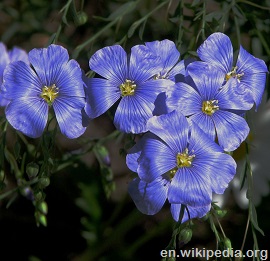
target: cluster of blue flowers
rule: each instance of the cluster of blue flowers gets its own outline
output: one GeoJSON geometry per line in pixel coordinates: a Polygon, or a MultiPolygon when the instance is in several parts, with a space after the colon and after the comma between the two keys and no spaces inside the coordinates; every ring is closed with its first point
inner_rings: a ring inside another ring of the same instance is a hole
{"type": "Polygon", "coordinates": [[[197,217],[202,217],[211,209],[212,193],[222,194],[236,173],[236,163],[229,153],[237,149],[246,138],[250,129],[244,118],[245,112],[260,104],[265,86],[267,67],[263,61],[251,55],[241,45],[237,59],[233,58],[233,48],[230,40],[224,33],[214,33],[207,38],[197,51],[200,60],[190,59],[179,61],[180,54],[173,42],[168,40],[148,42],[143,45],[134,46],[129,56],[119,44],[100,49],[90,58],[89,66],[99,77],[87,78],[75,60],[70,60],[66,49],[57,45],[51,45],[47,48],[31,50],[26,57],[18,49],[8,53],[2,44],[0,51],[6,54],[0,64],[0,71],[2,82],[0,97],[8,122],[17,130],[32,138],[40,137],[47,125],[49,110],[52,108],[62,133],[69,138],[76,138],[82,135],[86,128],[83,124],[83,114],[92,119],[98,117],[117,103],[117,107],[114,117],[114,124],[117,129],[126,133],[140,134],[136,145],[130,149],[126,159],[127,166],[139,176],[129,183],[128,191],[140,212],[151,215],[157,213],[168,200],[173,218],[178,222],[181,209],[185,209],[182,221],[197,217]]]}

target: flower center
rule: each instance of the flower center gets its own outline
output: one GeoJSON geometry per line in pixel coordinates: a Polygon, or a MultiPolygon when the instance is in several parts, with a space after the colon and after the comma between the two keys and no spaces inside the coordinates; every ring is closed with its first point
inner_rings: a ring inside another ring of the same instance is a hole
{"type": "Polygon", "coordinates": [[[219,109],[219,106],[216,104],[218,104],[218,100],[212,100],[208,101],[203,101],[202,108],[202,112],[206,114],[211,116],[215,111],[219,109]]]}
{"type": "Polygon", "coordinates": [[[124,83],[122,83],[119,87],[121,91],[121,96],[123,97],[127,96],[131,96],[134,95],[136,87],[136,84],[133,83],[135,82],[128,79],[126,79],[124,83]]]}
{"type": "Polygon", "coordinates": [[[58,95],[58,89],[54,83],[53,85],[49,86],[44,86],[42,89],[41,97],[50,105],[52,105],[53,102],[58,95]]]}
{"type": "Polygon", "coordinates": [[[234,67],[233,67],[231,71],[225,75],[226,82],[227,81],[232,77],[236,78],[238,81],[239,83],[241,78],[244,74],[245,73],[238,73],[237,75],[236,69],[237,71],[237,66],[236,66],[234,67]]]}
{"type": "Polygon", "coordinates": [[[186,167],[190,167],[194,158],[195,158],[195,155],[190,155],[188,154],[188,150],[187,147],[183,153],[178,153],[176,158],[177,162],[177,167],[179,168],[186,167]]]}

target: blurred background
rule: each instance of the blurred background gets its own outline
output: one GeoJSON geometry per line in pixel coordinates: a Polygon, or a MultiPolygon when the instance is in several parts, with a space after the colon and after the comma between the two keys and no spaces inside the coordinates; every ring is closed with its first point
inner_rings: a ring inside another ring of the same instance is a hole
{"type": "MultiPolygon", "coordinates": [[[[168,245],[172,235],[173,221],[167,205],[156,216],[146,216],[139,212],[127,193],[128,182],[132,180],[133,175],[125,165],[125,151],[134,143],[134,137],[118,133],[113,126],[112,118],[115,108],[111,108],[109,112],[90,122],[86,132],[81,138],[71,141],[57,133],[53,154],[59,164],[42,191],[48,210],[45,223],[37,226],[35,217],[36,209],[25,190],[17,190],[0,200],[0,260],[7,261],[17,260],[22,261],[56,260],[87,261],[95,260],[102,261],[121,260],[125,261],[150,260],[161,260],[160,251],[168,245]]],[[[256,57],[264,60],[269,68],[270,54],[270,0],[252,2],[243,0],[212,1],[172,0],[163,1],[149,0],[126,1],[114,0],[69,0],[65,1],[29,0],[2,0],[0,4],[0,40],[10,49],[16,46],[28,51],[34,48],[46,47],[50,43],[60,44],[68,49],[70,56],[77,60],[85,72],[89,71],[88,61],[92,54],[100,48],[117,43],[122,45],[128,53],[132,46],[149,41],[168,39],[174,41],[181,54],[181,58],[196,57],[196,49],[213,32],[221,31],[229,36],[236,52],[240,44],[256,57]]],[[[248,120],[251,130],[248,140],[251,145],[250,158],[253,171],[255,203],[257,212],[258,223],[266,236],[256,232],[259,249],[269,249],[270,235],[270,195],[269,191],[270,179],[270,122],[269,83],[267,79],[266,92],[258,112],[252,111],[248,112],[248,120]]],[[[245,150],[242,146],[233,154],[238,163],[238,174],[223,196],[214,198],[227,213],[220,221],[227,237],[230,238],[234,249],[240,249],[245,232],[248,214],[248,204],[246,198],[246,186],[240,191],[240,177],[244,167],[245,150]]],[[[181,248],[185,249],[200,248],[215,249],[217,243],[208,221],[194,220],[192,240],[181,248]]],[[[0,195],[16,188],[18,181],[6,162],[4,162],[5,178],[1,185],[0,195]]],[[[7,134],[7,144],[13,150],[17,145],[15,132],[9,126],[7,134]]],[[[249,227],[244,250],[253,249],[254,238],[249,227]]],[[[27,139],[27,143],[37,147],[38,141],[31,139],[27,139]]],[[[3,107],[0,114],[4,115],[3,107]]]]}

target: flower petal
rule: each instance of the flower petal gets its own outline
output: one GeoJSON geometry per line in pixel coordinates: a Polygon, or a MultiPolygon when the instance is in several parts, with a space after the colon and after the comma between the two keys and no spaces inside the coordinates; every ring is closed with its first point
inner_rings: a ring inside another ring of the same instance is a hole
{"type": "Polygon", "coordinates": [[[24,50],[20,48],[15,47],[13,48],[11,49],[13,50],[8,51],[8,55],[9,55],[10,62],[18,61],[22,61],[26,63],[27,64],[29,64],[28,54],[24,50]]]}
{"type": "Polygon", "coordinates": [[[5,69],[7,65],[10,61],[6,47],[3,43],[0,42],[0,52],[1,56],[0,63],[0,87],[3,81],[3,75],[4,69],[5,69]]]}
{"type": "MultiPolygon", "coordinates": [[[[211,205],[210,203],[209,205],[201,207],[194,207],[188,206],[187,209],[185,209],[184,215],[182,219],[181,223],[183,223],[190,219],[197,218],[201,218],[207,214],[210,211],[211,205]]],[[[171,204],[171,212],[174,219],[177,223],[179,220],[180,212],[182,204],[171,204]]]]}
{"type": "Polygon", "coordinates": [[[116,87],[113,83],[108,80],[97,78],[87,78],[86,81],[86,99],[87,103],[85,108],[87,115],[91,118],[95,118],[99,116],[108,110],[116,101],[120,99],[120,89],[116,87]]]}
{"type": "Polygon", "coordinates": [[[130,60],[129,75],[129,79],[133,80],[134,81],[138,84],[140,84],[148,80],[155,75],[157,75],[160,71],[160,66],[161,58],[152,52],[144,45],[137,45],[133,47],[132,47],[131,51],[130,60]]]}
{"type": "Polygon", "coordinates": [[[250,110],[253,106],[253,101],[250,101],[250,99],[246,97],[248,96],[238,93],[239,85],[240,85],[237,79],[233,78],[231,78],[226,84],[222,86],[222,87],[214,99],[218,100],[218,105],[220,109],[235,110],[250,110]]]}
{"type": "Polygon", "coordinates": [[[145,99],[143,96],[137,95],[132,96],[126,96],[122,98],[120,102],[116,111],[114,119],[114,123],[117,129],[126,133],[134,133],[134,134],[146,132],[147,131],[146,124],[148,119],[153,115],[152,113],[154,109],[154,104],[145,99]]]}
{"type": "Polygon", "coordinates": [[[53,106],[58,124],[62,133],[67,137],[71,139],[72,139],[76,138],[80,136],[84,133],[86,129],[87,128],[83,126],[82,112],[84,104],[84,99],[79,97],[67,97],[63,98],[58,98],[53,102],[53,106]]]}
{"type": "Polygon", "coordinates": [[[59,69],[58,73],[59,74],[54,77],[55,81],[53,82],[59,90],[58,97],[85,97],[84,86],[83,88],[84,84],[82,78],[82,71],[80,68],[79,64],[74,60],[70,60],[59,69]]]}
{"type": "Polygon", "coordinates": [[[219,33],[214,33],[209,36],[198,49],[197,51],[198,55],[202,61],[204,61],[218,68],[224,73],[225,78],[225,74],[231,71],[233,63],[233,48],[230,40],[228,36],[222,33],[217,32],[219,33]]]}
{"type": "Polygon", "coordinates": [[[176,49],[175,43],[169,40],[166,39],[161,41],[146,42],[145,44],[149,49],[149,50],[155,54],[159,54],[160,58],[161,58],[160,65],[160,75],[166,77],[173,66],[177,63],[180,56],[180,52],[176,49]]]}
{"type": "Polygon", "coordinates": [[[252,98],[255,103],[257,107],[261,102],[262,96],[264,92],[266,79],[266,73],[268,72],[267,67],[264,61],[255,57],[247,52],[241,45],[238,58],[236,66],[237,66],[237,73],[241,73],[245,74],[240,78],[240,83],[243,84],[243,90],[250,90],[252,98]]]}
{"type": "Polygon", "coordinates": [[[50,86],[56,83],[56,82],[59,77],[63,72],[63,66],[68,62],[69,58],[68,52],[64,47],[57,45],[52,44],[47,47],[49,48],[44,48],[34,49],[29,52],[29,60],[38,76],[43,86],[50,86]]]}
{"type": "Polygon", "coordinates": [[[168,199],[170,203],[177,204],[181,204],[188,205],[194,207],[200,207],[209,205],[211,203],[212,197],[211,181],[208,176],[201,172],[199,168],[189,167],[182,167],[184,168],[179,168],[172,180],[170,186],[168,190],[168,199]]]}
{"type": "MultiPolygon", "coordinates": [[[[201,112],[199,113],[193,114],[193,115],[189,117],[192,121],[198,125],[208,136],[211,140],[215,140],[216,136],[216,132],[214,123],[212,118],[213,117],[205,114],[206,113],[201,112]]],[[[215,111],[214,115],[216,113],[215,111]]]]}
{"type": "Polygon", "coordinates": [[[130,182],[128,187],[128,191],[135,204],[139,211],[140,211],[145,214],[149,215],[153,215],[160,211],[166,200],[167,196],[168,185],[169,183],[165,180],[160,177],[152,182],[151,183],[147,183],[137,178],[130,182]]]}
{"type": "Polygon", "coordinates": [[[194,82],[199,93],[204,101],[207,101],[215,99],[215,96],[222,85],[224,81],[224,74],[222,71],[218,70],[214,67],[204,62],[200,62],[198,61],[192,63],[187,66],[187,72],[194,82]]]}
{"type": "Polygon", "coordinates": [[[127,156],[126,157],[126,163],[129,169],[132,171],[137,173],[138,165],[138,161],[139,157],[140,157],[144,142],[143,143],[143,139],[148,138],[146,137],[150,134],[145,134],[142,138],[142,139],[137,142],[128,152],[127,156]]]}
{"type": "Polygon", "coordinates": [[[241,143],[245,140],[250,130],[244,118],[233,113],[226,111],[225,111],[220,110],[215,112],[212,116],[215,126],[219,143],[222,148],[226,151],[233,151],[239,147],[241,143]]]}
{"type": "Polygon", "coordinates": [[[44,130],[47,123],[48,115],[48,106],[46,102],[40,98],[24,97],[10,102],[7,106],[5,111],[7,120],[15,129],[20,131],[27,136],[32,138],[36,138],[41,136],[44,130]]]}
{"type": "Polygon", "coordinates": [[[200,113],[202,108],[202,104],[203,102],[201,97],[197,91],[189,85],[185,83],[181,82],[177,83],[173,86],[169,88],[168,89],[166,93],[167,96],[166,103],[168,110],[168,111],[172,111],[176,109],[180,110],[183,114],[183,115],[188,116],[192,115],[196,113],[200,113]]]}
{"type": "Polygon", "coordinates": [[[139,142],[142,142],[142,151],[138,160],[138,166],[137,171],[140,178],[146,182],[151,182],[160,176],[171,170],[176,167],[176,154],[161,140],[155,135],[151,133],[146,136],[139,142]]]}
{"type": "Polygon", "coordinates": [[[175,153],[182,152],[186,148],[188,135],[189,125],[184,115],[180,112],[175,110],[167,114],[159,116],[154,116],[149,120],[147,124],[147,128],[153,133],[162,139],[175,153]]]}
{"type": "Polygon", "coordinates": [[[94,53],[92,57],[90,58],[89,63],[90,69],[94,71],[106,79],[110,80],[114,84],[118,86],[126,80],[128,76],[127,74],[128,70],[127,63],[127,55],[123,48],[119,45],[113,45],[115,46],[111,46],[105,47],[101,49],[94,53]]]}
{"type": "Polygon", "coordinates": [[[9,64],[6,68],[4,76],[3,93],[4,97],[9,100],[19,99],[22,97],[29,97],[36,98],[41,95],[41,91],[42,85],[40,81],[35,73],[30,66],[21,61],[17,61],[9,64]]]}

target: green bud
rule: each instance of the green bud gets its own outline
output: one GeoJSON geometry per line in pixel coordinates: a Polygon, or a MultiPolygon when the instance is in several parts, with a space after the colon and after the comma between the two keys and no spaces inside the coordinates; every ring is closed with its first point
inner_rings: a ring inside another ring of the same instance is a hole
{"type": "Polygon", "coordinates": [[[48,213],[48,207],[46,202],[44,200],[42,203],[41,201],[38,205],[38,210],[45,215],[48,213]]]}
{"type": "Polygon", "coordinates": [[[88,18],[87,14],[85,12],[79,11],[81,12],[77,12],[76,21],[76,25],[79,26],[85,24],[87,22],[88,18]]]}
{"type": "Polygon", "coordinates": [[[224,238],[223,242],[226,250],[226,248],[227,248],[231,249],[232,248],[230,239],[226,237],[227,238],[224,238]]]}
{"type": "Polygon", "coordinates": [[[40,188],[47,188],[45,187],[49,186],[50,182],[50,179],[47,177],[43,177],[39,180],[39,184],[40,188]]]}
{"type": "Polygon", "coordinates": [[[42,192],[40,191],[37,192],[37,194],[36,192],[34,196],[36,201],[38,201],[42,200],[43,196],[42,192]]]}
{"type": "Polygon", "coordinates": [[[217,216],[221,218],[222,218],[227,214],[227,210],[225,210],[217,209],[216,212],[217,216]]]}
{"type": "Polygon", "coordinates": [[[192,236],[192,230],[189,228],[185,228],[181,230],[179,234],[179,238],[180,242],[184,243],[185,244],[186,244],[191,240],[192,236]]]}
{"type": "Polygon", "coordinates": [[[26,172],[29,178],[30,179],[31,179],[37,176],[38,172],[39,172],[39,168],[38,164],[34,163],[36,162],[30,162],[32,163],[28,163],[26,167],[26,172]]]}
{"type": "Polygon", "coordinates": [[[37,225],[39,226],[40,224],[46,227],[47,225],[47,220],[46,216],[40,213],[41,212],[37,212],[35,213],[37,225]]]}

